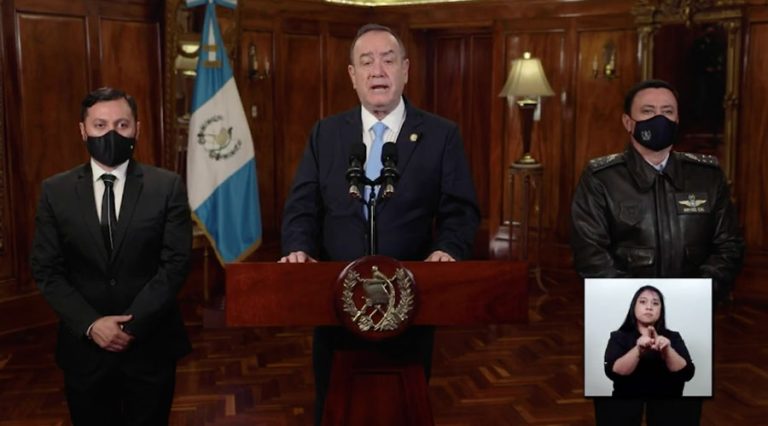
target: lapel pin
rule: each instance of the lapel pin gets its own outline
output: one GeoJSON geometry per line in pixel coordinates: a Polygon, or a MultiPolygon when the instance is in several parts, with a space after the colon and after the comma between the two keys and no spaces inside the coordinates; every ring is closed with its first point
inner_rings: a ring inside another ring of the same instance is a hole
{"type": "Polygon", "coordinates": [[[411,142],[417,142],[419,138],[419,135],[416,133],[411,133],[409,138],[411,142]]]}

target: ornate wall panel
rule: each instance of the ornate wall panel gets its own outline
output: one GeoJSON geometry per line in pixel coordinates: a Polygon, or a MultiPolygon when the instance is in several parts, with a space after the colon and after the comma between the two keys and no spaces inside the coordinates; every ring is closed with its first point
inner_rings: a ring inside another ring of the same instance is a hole
{"type": "Polygon", "coordinates": [[[276,77],[276,68],[274,64],[273,45],[273,37],[271,32],[246,30],[241,34],[239,53],[236,69],[236,81],[250,126],[256,159],[264,243],[277,240],[278,212],[283,208],[276,205],[275,173],[276,167],[275,161],[274,112],[273,82],[276,77]],[[253,60],[258,61],[259,71],[254,73],[253,60]],[[266,62],[269,62],[269,72],[266,72],[266,62]]]}
{"type": "Polygon", "coordinates": [[[282,207],[305,148],[309,133],[315,121],[323,116],[323,99],[326,95],[322,89],[325,76],[322,44],[321,37],[317,28],[313,33],[297,32],[287,29],[280,40],[281,54],[284,58],[292,58],[287,66],[279,73],[279,96],[277,103],[284,119],[279,121],[281,127],[278,134],[278,166],[277,205],[282,207]]]}
{"type": "Polygon", "coordinates": [[[611,31],[585,31],[579,33],[579,59],[576,73],[576,83],[575,126],[574,133],[575,141],[573,188],[578,181],[581,172],[589,159],[615,152],[621,152],[629,142],[629,137],[621,122],[625,92],[639,80],[636,51],[637,33],[633,30],[613,30],[611,31]],[[616,52],[614,77],[606,77],[604,70],[606,46],[613,45],[616,52]],[[595,58],[597,58],[597,77],[595,73],[595,58]]]}
{"type": "Polygon", "coordinates": [[[333,115],[359,105],[359,101],[356,93],[352,86],[348,71],[349,57],[349,49],[355,33],[355,29],[351,29],[347,34],[330,34],[327,39],[325,45],[325,57],[327,69],[326,90],[328,94],[328,98],[325,115],[333,115]]]}
{"type": "MultiPolygon", "coordinates": [[[[492,38],[490,34],[473,34],[468,37],[466,58],[467,66],[465,90],[468,103],[474,107],[464,111],[462,131],[465,139],[465,146],[477,193],[478,201],[482,218],[487,221],[490,202],[488,164],[491,160],[489,151],[490,143],[490,112],[491,102],[496,99],[492,90],[492,81],[488,76],[488,71],[492,65],[492,38]]],[[[483,248],[487,247],[486,240],[483,248]]]]}
{"type": "Polygon", "coordinates": [[[768,161],[768,95],[768,77],[765,70],[768,69],[768,31],[768,12],[765,20],[752,24],[749,29],[749,41],[746,54],[749,59],[744,70],[743,102],[742,106],[741,133],[739,140],[738,159],[735,178],[740,217],[745,229],[745,236],[748,247],[768,251],[768,225],[765,221],[768,217],[768,173],[765,166],[768,161]]]}
{"type": "Polygon", "coordinates": [[[674,84],[680,93],[681,133],[679,149],[716,155],[729,179],[733,179],[736,154],[738,150],[738,121],[742,57],[744,0],[707,0],[703,1],[657,0],[639,0],[633,10],[638,26],[642,78],[662,78],[674,84]]]}
{"type": "Polygon", "coordinates": [[[162,133],[161,128],[161,103],[156,101],[162,98],[160,56],[160,32],[158,23],[153,23],[107,19],[100,19],[101,35],[100,51],[101,61],[101,78],[100,85],[119,88],[135,96],[138,105],[141,134],[136,149],[136,159],[151,164],[161,164],[162,133]]]}
{"type": "MultiPolygon", "coordinates": [[[[40,184],[45,178],[68,169],[87,160],[87,153],[81,139],[78,126],[80,119],[80,101],[89,88],[89,64],[91,60],[88,50],[86,21],[84,17],[76,17],[26,13],[18,13],[17,18],[18,23],[17,44],[18,79],[21,90],[19,142],[13,145],[16,168],[16,202],[15,211],[17,220],[24,225],[19,236],[19,255],[26,260],[34,227],[33,219],[36,210],[40,184]]],[[[27,272],[24,267],[22,274],[27,272]]]]}
{"type": "Polygon", "coordinates": [[[405,41],[408,48],[408,55],[410,64],[409,69],[409,81],[405,88],[405,96],[415,105],[419,105],[425,108],[431,108],[430,102],[426,96],[429,69],[427,52],[430,33],[425,30],[410,31],[405,41]]]}
{"type": "Polygon", "coordinates": [[[464,68],[466,64],[467,44],[468,40],[460,35],[438,36],[432,39],[434,47],[432,54],[433,59],[431,65],[432,78],[428,79],[432,96],[432,110],[437,114],[463,124],[463,105],[467,102],[464,75],[464,68]]]}
{"type": "MultiPolygon", "coordinates": [[[[465,151],[472,171],[482,218],[487,222],[489,203],[488,177],[490,121],[490,107],[494,95],[492,91],[492,81],[487,75],[492,63],[491,53],[492,39],[489,29],[480,29],[470,32],[436,32],[430,36],[432,49],[428,54],[432,61],[427,65],[428,75],[426,79],[431,96],[428,105],[417,105],[458,123],[463,137],[465,151]]],[[[413,69],[413,75],[418,75],[418,70],[413,69]]]]}
{"type": "MultiPolygon", "coordinates": [[[[3,96],[6,77],[4,51],[0,43],[0,298],[8,294],[12,294],[17,283],[14,278],[15,260],[13,245],[13,227],[10,206],[11,198],[9,190],[9,172],[8,168],[6,142],[7,142],[5,120],[6,114],[3,96]]],[[[0,19],[0,34],[3,34],[3,23],[0,19]]],[[[0,1],[0,10],[2,10],[2,1],[0,1]]]]}

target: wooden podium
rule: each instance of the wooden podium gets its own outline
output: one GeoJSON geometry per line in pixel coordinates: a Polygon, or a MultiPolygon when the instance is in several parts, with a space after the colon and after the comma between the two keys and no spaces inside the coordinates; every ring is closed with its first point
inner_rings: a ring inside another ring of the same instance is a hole
{"type": "MultiPolygon", "coordinates": [[[[411,325],[460,326],[527,322],[528,308],[527,288],[528,270],[525,262],[496,261],[466,261],[441,263],[401,262],[414,276],[417,305],[411,325]]],[[[313,326],[342,324],[335,311],[334,291],[338,278],[348,264],[343,262],[322,262],[303,264],[253,263],[228,264],[226,268],[226,326],[313,326]]],[[[365,424],[422,426],[434,424],[423,369],[419,362],[394,363],[371,354],[362,352],[337,352],[331,374],[331,383],[325,406],[323,425],[352,426],[365,424]]]]}

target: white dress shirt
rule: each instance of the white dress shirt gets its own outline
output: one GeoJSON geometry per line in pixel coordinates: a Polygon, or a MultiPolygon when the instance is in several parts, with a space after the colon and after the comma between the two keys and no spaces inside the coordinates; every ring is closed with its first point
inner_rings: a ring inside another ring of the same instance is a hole
{"type": "Polygon", "coordinates": [[[102,175],[108,173],[116,177],[113,187],[113,191],[115,199],[115,210],[116,218],[119,218],[126,178],[127,169],[129,160],[119,165],[110,172],[104,170],[91,158],[90,163],[92,171],[94,194],[95,199],[96,211],[101,222],[102,200],[105,189],[104,181],[100,179],[102,175]]]}
{"type": "MultiPolygon", "coordinates": [[[[403,99],[401,96],[398,106],[383,119],[381,121],[388,127],[383,136],[383,142],[396,142],[400,131],[405,119],[406,112],[403,99]]],[[[361,107],[362,131],[363,141],[366,146],[366,158],[369,158],[374,137],[374,133],[372,128],[375,123],[379,121],[377,118],[363,107],[361,107]]]]}
{"type": "Polygon", "coordinates": [[[645,160],[646,162],[659,172],[661,173],[664,169],[665,168],[669,158],[669,153],[668,151],[667,155],[662,162],[661,162],[657,165],[655,165],[649,161],[645,160]]]}

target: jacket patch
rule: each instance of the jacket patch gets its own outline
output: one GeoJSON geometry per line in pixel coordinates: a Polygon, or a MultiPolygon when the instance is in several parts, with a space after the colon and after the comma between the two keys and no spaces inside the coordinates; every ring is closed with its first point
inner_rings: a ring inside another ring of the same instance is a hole
{"type": "Polygon", "coordinates": [[[623,221],[629,224],[633,225],[639,222],[642,218],[643,214],[643,210],[639,204],[634,202],[632,203],[621,203],[620,205],[619,218],[623,221]]]}
{"type": "Polygon", "coordinates": [[[694,193],[675,193],[675,197],[678,214],[684,214],[707,213],[711,212],[711,202],[708,197],[708,194],[704,192],[696,192],[694,193]]]}

